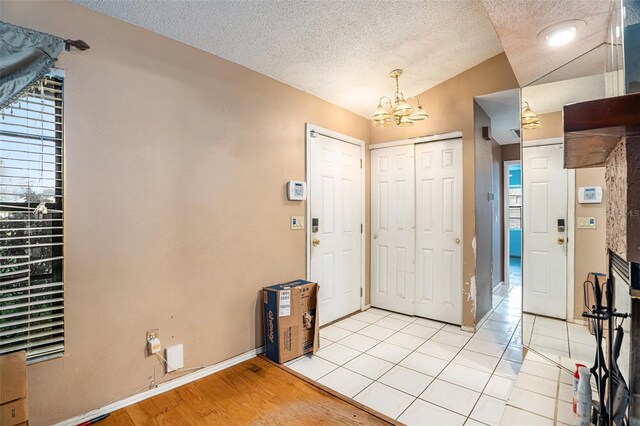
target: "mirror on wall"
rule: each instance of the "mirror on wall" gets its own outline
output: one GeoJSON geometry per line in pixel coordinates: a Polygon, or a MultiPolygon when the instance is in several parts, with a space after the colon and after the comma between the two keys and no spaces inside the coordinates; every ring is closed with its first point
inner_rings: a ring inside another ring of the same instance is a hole
{"type": "MultiPolygon", "coordinates": [[[[605,43],[521,89],[522,116],[532,118],[527,126],[523,118],[521,159],[522,237],[521,255],[522,277],[522,340],[524,347],[563,365],[573,371],[577,362],[591,367],[595,359],[596,341],[581,313],[585,310],[585,298],[593,297],[588,290],[585,296],[584,283],[591,273],[607,273],[605,172],[603,167],[583,169],[565,169],[563,155],[563,131],[562,108],[567,104],[617,95],[621,87],[619,48],[615,43],[605,43]],[[602,191],[602,198],[581,203],[580,191],[602,191]]],[[[621,368],[628,372],[628,350],[623,349],[621,368]]]]}
{"type": "Polygon", "coordinates": [[[521,204],[520,183],[520,89],[513,89],[474,97],[474,171],[475,193],[475,241],[476,263],[475,275],[476,295],[476,321],[480,338],[488,340],[498,350],[505,350],[508,361],[522,361],[522,347],[520,339],[521,306],[520,263],[520,208],[521,204]]]}

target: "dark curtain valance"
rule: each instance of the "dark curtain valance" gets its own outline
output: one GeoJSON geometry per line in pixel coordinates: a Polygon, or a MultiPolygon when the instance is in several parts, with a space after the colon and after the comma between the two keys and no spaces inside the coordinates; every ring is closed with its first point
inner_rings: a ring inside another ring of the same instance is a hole
{"type": "Polygon", "coordinates": [[[0,21],[0,109],[6,107],[39,80],[53,65],[65,44],[64,40],[55,36],[21,27],[0,21]]]}

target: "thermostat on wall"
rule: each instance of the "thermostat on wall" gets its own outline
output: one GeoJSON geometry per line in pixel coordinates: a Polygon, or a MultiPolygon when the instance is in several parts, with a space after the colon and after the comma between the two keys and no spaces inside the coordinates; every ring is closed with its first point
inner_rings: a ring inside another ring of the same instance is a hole
{"type": "Polygon", "coordinates": [[[587,204],[591,203],[593,204],[597,204],[602,202],[602,188],[599,186],[594,186],[592,187],[580,187],[578,193],[578,199],[579,203],[583,204],[587,204]]]}
{"type": "Polygon", "coordinates": [[[300,181],[289,181],[287,185],[287,194],[289,200],[301,201],[306,200],[307,196],[307,191],[306,182],[300,181]]]}

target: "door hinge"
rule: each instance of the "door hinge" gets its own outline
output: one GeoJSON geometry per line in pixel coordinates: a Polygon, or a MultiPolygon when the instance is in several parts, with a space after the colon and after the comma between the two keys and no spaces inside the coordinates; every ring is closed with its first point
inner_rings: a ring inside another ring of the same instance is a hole
{"type": "Polygon", "coordinates": [[[364,160],[360,159],[360,168],[363,168],[363,161],[364,160]]]}
{"type": "Polygon", "coordinates": [[[360,288],[360,295],[362,298],[363,294],[363,290],[364,289],[360,288]]]}
{"type": "Polygon", "coordinates": [[[363,224],[361,224],[361,233],[363,233],[363,224]]]}

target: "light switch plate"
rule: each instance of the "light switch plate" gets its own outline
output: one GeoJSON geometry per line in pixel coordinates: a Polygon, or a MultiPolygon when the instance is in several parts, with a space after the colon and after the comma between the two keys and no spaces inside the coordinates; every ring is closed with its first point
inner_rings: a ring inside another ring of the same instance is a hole
{"type": "Polygon", "coordinates": [[[290,225],[290,229],[293,230],[303,230],[305,229],[304,220],[304,216],[291,216],[290,225]]]}
{"type": "Polygon", "coordinates": [[[578,217],[577,220],[579,229],[595,229],[596,227],[596,221],[595,217],[578,217]]]}

